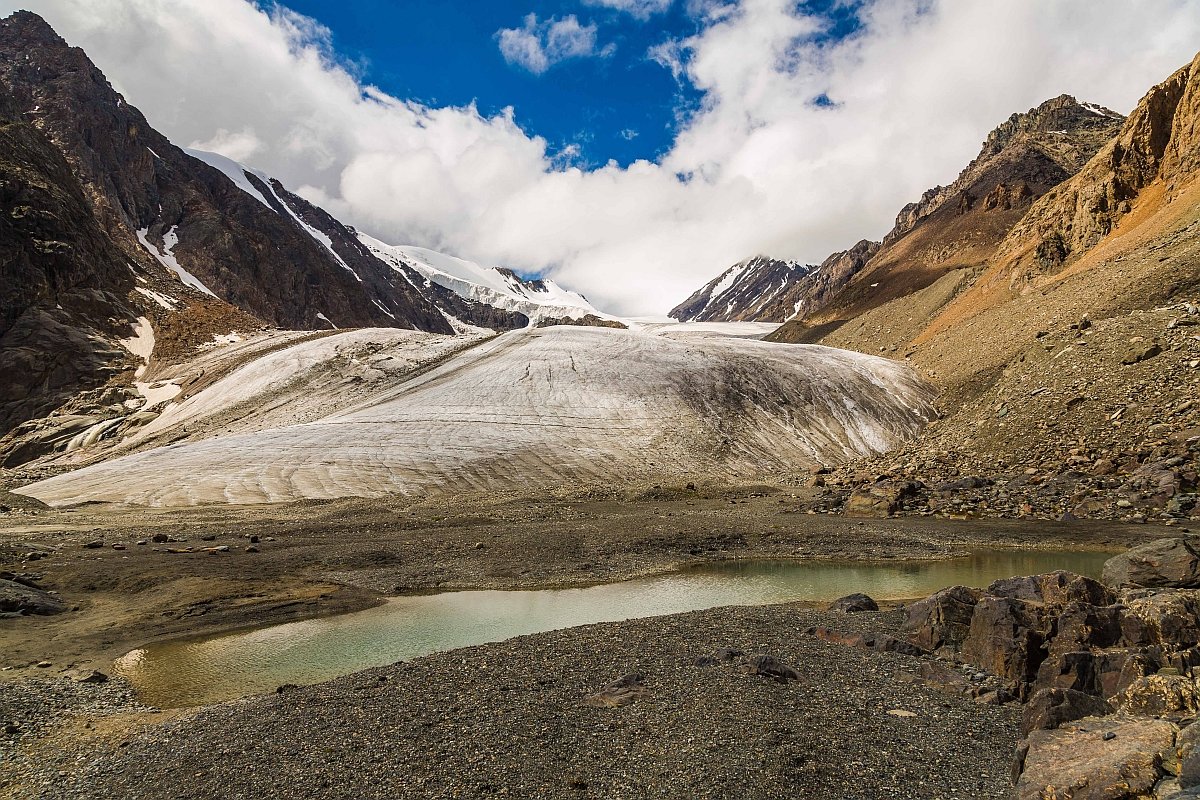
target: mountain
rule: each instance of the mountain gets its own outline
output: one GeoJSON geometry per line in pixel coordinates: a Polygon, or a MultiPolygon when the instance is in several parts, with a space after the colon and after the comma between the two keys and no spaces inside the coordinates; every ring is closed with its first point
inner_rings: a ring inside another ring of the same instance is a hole
{"type": "Polygon", "coordinates": [[[784,288],[772,286],[769,298],[747,294],[723,312],[731,319],[773,321],[799,320],[779,337],[788,340],[804,340],[823,334],[885,302],[927,288],[949,274],[978,267],[1037,198],[1078,171],[1115,133],[1123,118],[1112,111],[1062,95],[1022,114],[1014,114],[989,134],[976,157],[949,186],[936,186],[899,211],[893,228],[880,243],[861,241],[849,250],[831,255],[822,265],[797,276],[794,284],[784,288]]]}
{"type": "Polygon", "coordinates": [[[0,367],[15,377],[0,390],[0,462],[11,464],[66,444],[77,431],[141,396],[131,385],[147,361],[126,345],[135,339],[152,348],[152,359],[165,363],[186,358],[220,337],[267,328],[310,330],[376,326],[405,328],[444,334],[479,328],[503,331],[550,319],[607,318],[581,297],[545,281],[532,280],[416,248],[394,248],[360,234],[267,175],[219,155],[176,147],[119,95],[81,49],[68,46],[37,14],[18,12],[0,21],[0,202],[3,209],[0,273],[0,367]]]}
{"type": "Polygon", "coordinates": [[[764,315],[764,309],[772,304],[773,300],[809,273],[814,267],[796,262],[778,260],[759,255],[733,265],[669,312],[669,316],[680,321],[741,321],[750,320],[773,321],[764,315]]]}
{"type": "MultiPolygon", "coordinates": [[[[868,298],[856,315],[850,290],[824,311],[827,327],[811,320],[789,322],[768,338],[778,341],[810,341],[868,352],[894,353],[938,386],[947,415],[907,447],[830,481],[865,491],[863,478],[916,481],[927,487],[964,486],[910,501],[920,513],[969,513],[1178,521],[1199,514],[1200,404],[1196,403],[1200,356],[1200,56],[1151,89],[1122,124],[1076,172],[1028,203],[1020,216],[973,267],[953,271],[923,288],[868,298]]],[[[897,241],[902,242],[932,223],[932,216],[897,241]]]]}

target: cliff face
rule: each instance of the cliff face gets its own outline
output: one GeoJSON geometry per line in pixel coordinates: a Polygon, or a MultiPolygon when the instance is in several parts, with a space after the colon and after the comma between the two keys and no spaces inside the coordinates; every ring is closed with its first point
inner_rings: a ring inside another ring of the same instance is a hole
{"type": "Polygon", "coordinates": [[[1011,271],[1025,267],[1029,273],[1054,273],[1109,235],[1132,209],[1139,194],[1153,182],[1162,178],[1166,196],[1171,196],[1195,175],[1200,159],[1200,55],[1193,62],[1150,90],[1116,135],[1072,179],[1034,205],[1027,216],[1014,229],[1004,245],[1011,271]]]}
{"type": "Polygon", "coordinates": [[[0,90],[0,376],[0,431],[57,406],[70,396],[104,383],[120,366],[127,354],[110,342],[114,335],[127,335],[131,309],[126,296],[133,287],[133,275],[123,254],[109,240],[69,165],[53,145],[25,119],[10,95],[0,90]]]}

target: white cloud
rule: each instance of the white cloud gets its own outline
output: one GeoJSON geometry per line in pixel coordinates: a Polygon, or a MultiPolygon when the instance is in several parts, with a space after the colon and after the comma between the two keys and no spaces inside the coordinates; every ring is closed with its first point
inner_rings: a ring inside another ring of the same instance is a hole
{"type": "Polygon", "coordinates": [[[671,5],[674,0],[584,0],[585,5],[605,7],[628,13],[636,18],[644,21],[656,14],[665,12],[671,5]]]}
{"type": "Polygon", "coordinates": [[[555,64],[567,59],[594,56],[605,57],[613,53],[614,44],[597,51],[597,28],[595,24],[582,25],[574,14],[561,18],[552,18],[539,22],[536,14],[531,13],[525,17],[522,28],[501,29],[496,35],[501,53],[508,62],[519,66],[535,74],[542,74],[555,64]]]}
{"type": "MultiPolygon", "coordinates": [[[[531,272],[544,268],[603,307],[623,313],[661,313],[733,262],[759,251],[813,263],[863,237],[881,237],[898,209],[933,184],[948,182],[975,155],[986,132],[1011,114],[1064,92],[1126,112],[1149,87],[1192,58],[1200,40],[1200,19],[1193,0],[1006,0],[868,0],[861,8],[862,32],[837,44],[812,37],[824,25],[792,0],[751,0],[694,4],[704,15],[699,34],[673,45],[674,67],[704,95],[661,162],[584,169],[547,151],[547,142],[517,125],[520,109],[486,117],[474,107],[431,108],[363,86],[352,70],[331,55],[327,30],[295,14],[265,12],[241,0],[20,0],[20,5],[42,14],[71,42],[84,48],[120,90],[175,142],[210,144],[269,172],[351,224],[389,241],[417,243],[531,272]],[[811,101],[824,93],[838,105],[819,109],[811,101]]],[[[534,23],[543,55],[552,41],[546,20],[534,23]]],[[[565,32],[552,47],[560,54],[578,46],[565,32]]]]}
{"type": "Polygon", "coordinates": [[[188,148],[220,153],[236,161],[247,163],[259,152],[262,146],[262,142],[254,133],[253,128],[245,128],[236,132],[231,132],[220,127],[210,139],[203,141],[191,141],[188,148]]]}

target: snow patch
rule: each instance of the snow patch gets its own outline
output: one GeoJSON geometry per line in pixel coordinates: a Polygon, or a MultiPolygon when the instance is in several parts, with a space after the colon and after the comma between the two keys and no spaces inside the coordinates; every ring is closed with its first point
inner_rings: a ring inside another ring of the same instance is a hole
{"type": "Polygon", "coordinates": [[[321,312],[316,313],[316,318],[322,320],[328,324],[332,329],[337,330],[338,328],[330,319],[321,312]]]}
{"type": "Polygon", "coordinates": [[[184,152],[202,162],[218,170],[224,174],[240,189],[264,205],[273,212],[277,213],[275,208],[269,202],[247,178],[245,174],[249,173],[262,180],[265,185],[270,186],[270,180],[265,174],[250,169],[239,163],[220,154],[199,150],[185,148],[184,152]]]}
{"type": "Polygon", "coordinates": [[[174,248],[178,243],[177,226],[172,226],[163,236],[163,251],[148,240],[148,228],[144,228],[137,231],[137,238],[144,248],[149,252],[166,268],[177,276],[184,284],[215,298],[218,296],[210,290],[198,279],[179,264],[173,253],[174,248]]]}
{"type": "Polygon", "coordinates": [[[582,295],[563,289],[551,280],[543,280],[534,285],[522,281],[496,268],[491,268],[421,247],[389,245],[360,232],[357,237],[374,255],[412,282],[404,268],[415,271],[428,281],[449,289],[465,299],[502,309],[521,313],[530,318],[531,325],[544,318],[564,316],[578,318],[591,314],[604,319],[620,320],[598,310],[582,295]]]}

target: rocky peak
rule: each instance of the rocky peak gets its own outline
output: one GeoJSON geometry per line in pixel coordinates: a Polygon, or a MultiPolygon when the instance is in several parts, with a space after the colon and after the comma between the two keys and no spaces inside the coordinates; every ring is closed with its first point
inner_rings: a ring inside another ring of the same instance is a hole
{"type": "Polygon", "coordinates": [[[1141,191],[1158,178],[1163,179],[1169,196],[1194,179],[1200,168],[1200,54],[1191,62],[1154,87],[1145,96],[1116,133],[1073,178],[1035,204],[1026,217],[1013,230],[1004,246],[1017,262],[1030,252],[1037,272],[1056,272],[1069,260],[1090,248],[1112,231],[1121,217],[1128,213],[1141,191]]]}
{"type": "Polygon", "coordinates": [[[988,134],[977,157],[964,169],[952,184],[928,189],[917,202],[908,204],[901,209],[893,229],[883,240],[888,244],[908,234],[923,220],[947,205],[961,212],[971,210],[978,199],[988,196],[1001,187],[1002,202],[984,205],[987,210],[1003,205],[1009,210],[1015,202],[1032,200],[1057,183],[1074,174],[1117,132],[1124,120],[1120,114],[1098,105],[1080,102],[1065,93],[1023,113],[1015,113],[988,134]]]}
{"type": "Polygon", "coordinates": [[[779,316],[780,312],[766,309],[776,306],[778,298],[815,268],[793,261],[776,259],[763,255],[757,255],[731,266],[672,310],[670,316],[681,321],[730,321],[761,320],[782,321],[786,316],[779,316]]]}
{"type": "Polygon", "coordinates": [[[1111,131],[1114,123],[1121,123],[1124,118],[1116,112],[1098,105],[1087,103],[1081,104],[1072,96],[1064,94],[1048,100],[1024,113],[1015,113],[989,133],[983,145],[979,158],[995,155],[1021,135],[1038,134],[1062,134],[1093,129],[1111,131]]]}

